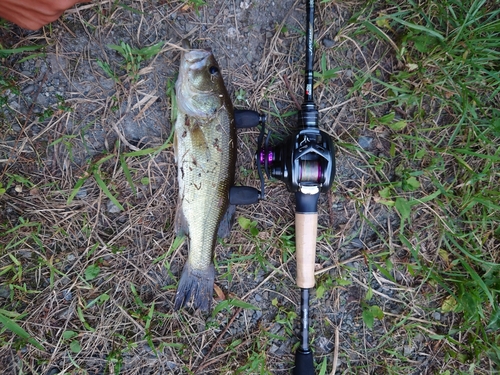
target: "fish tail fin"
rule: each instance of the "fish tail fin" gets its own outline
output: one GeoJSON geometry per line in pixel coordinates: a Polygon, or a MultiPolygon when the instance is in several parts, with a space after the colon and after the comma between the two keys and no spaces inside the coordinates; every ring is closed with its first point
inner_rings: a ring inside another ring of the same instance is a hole
{"type": "Polygon", "coordinates": [[[203,311],[209,311],[211,308],[211,304],[213,296],[213,290],[215,274],[215,270],[212,263],[206,270],[193,269],[188,260],[185,265],[179,282],[175,298],[174,309],[178,310],[183,307],[192,300],[193,308],[202,310],[203,311]]]}

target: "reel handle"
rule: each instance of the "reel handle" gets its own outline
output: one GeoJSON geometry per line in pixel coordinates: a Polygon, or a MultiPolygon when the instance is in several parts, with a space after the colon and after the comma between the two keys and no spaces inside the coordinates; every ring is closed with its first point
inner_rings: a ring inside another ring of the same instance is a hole
{"type": "Polygon", "coordinates": [[[266,116],[258,113],[258,112],[251,110],[246,110],[234,109],[234,116],[235,124],[237,129],[242,129],[255,127],[266,120],[266,116]]]}

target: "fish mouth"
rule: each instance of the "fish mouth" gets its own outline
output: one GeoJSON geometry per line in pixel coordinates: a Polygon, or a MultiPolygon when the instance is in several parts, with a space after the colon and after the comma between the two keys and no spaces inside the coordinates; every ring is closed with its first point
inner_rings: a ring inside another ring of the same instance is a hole
{"type": "Polygon", "coordinates": [[[185,53],[184,58],[185,61],[193,68],[197,67],[201,67],[207,58],[212,54],[211,50],[190,50],[189,52],[185,53]]]}

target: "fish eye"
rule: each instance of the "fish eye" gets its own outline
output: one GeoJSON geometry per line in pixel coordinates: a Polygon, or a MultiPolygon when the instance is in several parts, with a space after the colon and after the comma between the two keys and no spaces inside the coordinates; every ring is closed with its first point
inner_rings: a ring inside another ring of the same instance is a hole
{"type": "Polygon", "coordinates": [[[209,73],[212,75],[216,74],[216,72],[217,74],[219,70],[216,66],[212,66],[210,67],[209,68],[209,73]]]}

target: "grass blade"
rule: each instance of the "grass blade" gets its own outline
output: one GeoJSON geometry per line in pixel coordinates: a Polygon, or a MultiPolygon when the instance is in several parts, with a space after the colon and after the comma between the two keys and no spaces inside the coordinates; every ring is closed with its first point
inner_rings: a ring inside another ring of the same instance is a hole
{"type": "Polygon", "coordinates": [[[114,196],[110,191],[105,183],[100,176],[98,170],[94,171],[93,175],[98,185],[104,193],[120,210],[124,210],[124,208],[120,203],[114,196]]]}
{"type": "Polygon", "coordinates": [[[0,312],[0,322],[4,327],[8,329],[18,336],[26,340],[31,344],[40,350],[45,352],[45,348],[26,331],[13,320],[4,315],[0,312]]]}

